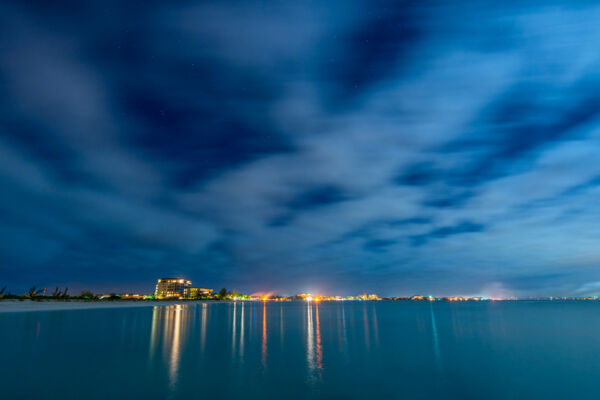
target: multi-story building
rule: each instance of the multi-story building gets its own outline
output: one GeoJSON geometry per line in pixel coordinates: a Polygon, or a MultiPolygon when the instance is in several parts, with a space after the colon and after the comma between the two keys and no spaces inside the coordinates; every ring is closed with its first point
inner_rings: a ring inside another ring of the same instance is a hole
{"type": "Polygon", "coordinates": [[[189,298],[194,299],[196,299],[205,296],[211,295],[213,291],[213,289],[204,288],[196,287],[190,287],[189,290],[189,298]]]}
{"type": "Polygon", "coordinates": [[[188,298],[190,294],[191,281],[181,278],[160,278],[156,286],[155,297],[159,299],[169,299],[167,298],[181,299],[188,298]]]}

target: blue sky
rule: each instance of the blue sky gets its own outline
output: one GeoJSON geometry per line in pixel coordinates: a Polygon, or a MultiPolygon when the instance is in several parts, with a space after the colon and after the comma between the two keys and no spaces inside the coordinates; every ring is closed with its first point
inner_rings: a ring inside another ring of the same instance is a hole
{"type": "Polygon", "coordinates": [[[19,0],[0,5],[0,91],[0,282],[19,292],[32,285],[149,292],[159,276],[184,276],[201,286],[291,294],[303,291],[354,294],[365,291],[388,295],[586,295],[600,292],[600,162],[600,24],[600,7],[592,2],[449,2],[406,1],[252,2],[146,1],[143,5],[121,1],[48,3],[19,0]]]}

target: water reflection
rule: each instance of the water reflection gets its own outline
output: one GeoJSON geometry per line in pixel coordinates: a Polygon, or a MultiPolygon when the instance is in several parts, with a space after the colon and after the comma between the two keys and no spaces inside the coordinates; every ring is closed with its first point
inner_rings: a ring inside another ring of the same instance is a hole
{"type": "MultiPolygon", "coordinates": [[[[159,341],[162,339],[163,352],[165,356],[165,362],[167,367],[169,388],[173,394],[178,383],[183,345],[186,340],[185,334],[187,325],[185,320],[189,318],[190,310],[181,305],[174,305],[166,307],[160,306],[154,306],[153,311],[150,338],[150,361],[152,361],[156,352],[159,341]],[[162,336],[158,335],[162,329],[162,336]]],[[[203,315],[203,328],[206,320],[205,313],[203,315]]]]}
{"type": "MultiPolygon", "coordinates": [[[[386,318],[390,318],[385,309],[374,303],[324,303],[314,302],[286,304],[278,304],[270,302],[235,302],[228,304],[211,304],[159,306],[153,308],[151,330],[149,328],[150,360],[154,359],[152,370],[162,370],[170,393],[176,393],[182,385],[182,372],[187,358],[202,359],[218,353],[226,357],[220,361],[223,370],[239,371],[239,365],[247,365],[249,370],[262,371],[263,377],[276,373],[273,367],[281,362],[282,353],[289,357],[294,344],[304,345],[303,364],[305,382],[315,389],[322,383],[325,375],[324,353],[327,342],[327,329],[333,329],[334,338],[327,350],[329,366],[342,367],[356,361],[361,353],[369,355],[368,360],[373,360],[374,355],[385,357],[378,349],[386,347],[386,318]],[[280,345],[273,346],[273,335],[280,335],[280,345]],[[206,335],[211,323],[211,332],[224,334],[206,335]],[[383,320],[381,330],[378,325],[379,319],[383,320]],[[272,315],[268,320],[268,314],[273,312],[280,315],[272,315]],[[163,367],[156,363],[159,357],[163,367]]],[[[441,326],[437,316],[438,309],[432,304],[426,304],[421,312],[433,340],[428,342],[433,351],[435,359],[431,367],[440,369],[442,365],[438,332],[441,326]]]]}
{"type": "Polygon", "coordinates": [[[433,303],[430,303],[430,311],[431,315],[432,327],[434,349],[435,363],[437,368],[440,369],[442,368],[442,362],[441,358],[439,342],[438,333],[435,315],[433,305],[433,303]]]}
{"type": "Polygon", "coordinates": [[[370,343],[369,324],[369,320],[367,310],[367,306],[366,301],[363,305],[363,322],[364,328],[365,346],[368,352],[370,349],[370,343]]]}
{"type": "Polygon", "coordinates": [[[379,346],[379,332],[378,323],[377,312],[377,308],[375,304],[371,304],[371,308],[373,316],[373,322],[372,322],[374,337],[375,346],[378,348],[379,346]]]}
{"type": "Polygon", "coordinates": [[[283,304],[280,304],[280,344],[283,349],[284,333],[284,329],[283,310],[283,304]]]}
{"type": "Polygon", "coordinates": [[[313,304],[309,302],[306,306],[307,316],[306,314],[307,340],[307,362],[309,373],[309,380],[311,383],[315,383],[321,379],[322,361],[322,353],[321,336],[319,318],[318,303],[314,306],[316,314],[315,317],[315,326],[313,323],[313,304]]]}
{"type": "Polygon", "coordinates": [[[232,345],[231,343],[232,351],[232,357],[235,357],[236,353],[236,341],[237,337],[236,330],[237,308],[237,302],[233,302],[233,310],[232,331],[232,345]]]}
{"type": "Polygon", "coordinates": [[[263,302],[263,311],[262,332],[262,347],[261,360],[263,368],[264,369],[266,369],[267,346],[267,333],[266,312],[266,302],[263,302]]]}
{"type": "Polygon", "coordinates": [[[340,347],[341,345],[341,350],[345,357],[346,355],[347,357],[347,345],[348,341],[347,338],[346,317],[344,304],[342,302],[341,313],[341,335],[340,339],[341,341],[340,347]]]}
{"type": "Polygon", "coordinates": [[[206,336],[207,314],[207,309],[208,307],[206,303],[202,303],[201,324],[201,351],[203,354],[205,350],[206,336]]]}
{"type": "Polygon", "coordinates": [[[171,340],[171,355],[169,365],[169,380],[171,389],[175,388],[177,381],[179,366],[181,355],[181,337],[182,311],[182,305],[176,305],[174,309],[169,310],[173,310],[174,316],[174,321],[173,332],[171,340]]]}
{"type": "Polygon", "coordinates": [[[163,308],[159,306],[154,306],[153,311],[151,329],[150,344],[149,361],[152,362],[156,351],[157,339],[157,332],[159,328],[159,324],[158,323],[160,310],[163,308]]]}
{"type": "Polygon", "coordinates": [[[314,343],[313,332],[312,313],[311,304],[306,304],[307,318],[307,324],[306,322],[307,330],[307,362],[310,374],[311,372],[311,375],[315,368],[314,357],[314,343]]]}
{"type": "Polygon", "coordinates": [[[315,306],[316,318],[316,367],[319,372],[322,368],[322,354],[321,335],[319,319],[319,309],[318,302],[315,306]]]}
{"type": "Polygon", "coordinates": [[[244,353],[244,335],[245,331],[244,324],[245,320],[244,315],[245,306],[243,302],[241,305],[241,311],[240,332],[240,344],[239,348],[240,354],[242,357],[244,353]]]}

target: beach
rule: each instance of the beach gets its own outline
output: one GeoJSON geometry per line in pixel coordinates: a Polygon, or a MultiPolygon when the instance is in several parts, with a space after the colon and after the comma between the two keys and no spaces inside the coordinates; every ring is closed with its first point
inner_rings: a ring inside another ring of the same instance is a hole
{"type": "Polygon", "coordinates": [[[122,308],[139,307],[166,306],[178,304],[196,304],[204,302],[202,301],[147,301],[125,301],[121,300],[109,301],[102,301],[70,300],[66,301],[48,300],[35,301],[29,300],[2,300],[0,303],[0,313],[25,312],[50,311],[76,310],[89,309],[122,308]]]}

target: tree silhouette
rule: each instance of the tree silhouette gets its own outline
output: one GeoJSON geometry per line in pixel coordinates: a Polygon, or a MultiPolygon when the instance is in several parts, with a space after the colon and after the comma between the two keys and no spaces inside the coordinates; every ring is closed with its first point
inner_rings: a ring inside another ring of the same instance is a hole
{"type": "Polygon", "coordinates": [[[31,287],[26,295],[26,297],[32,298],[35,297],[43,292],[43,289],[36,290],[36,286],[34,285],[35,286],[31,287]]]}

